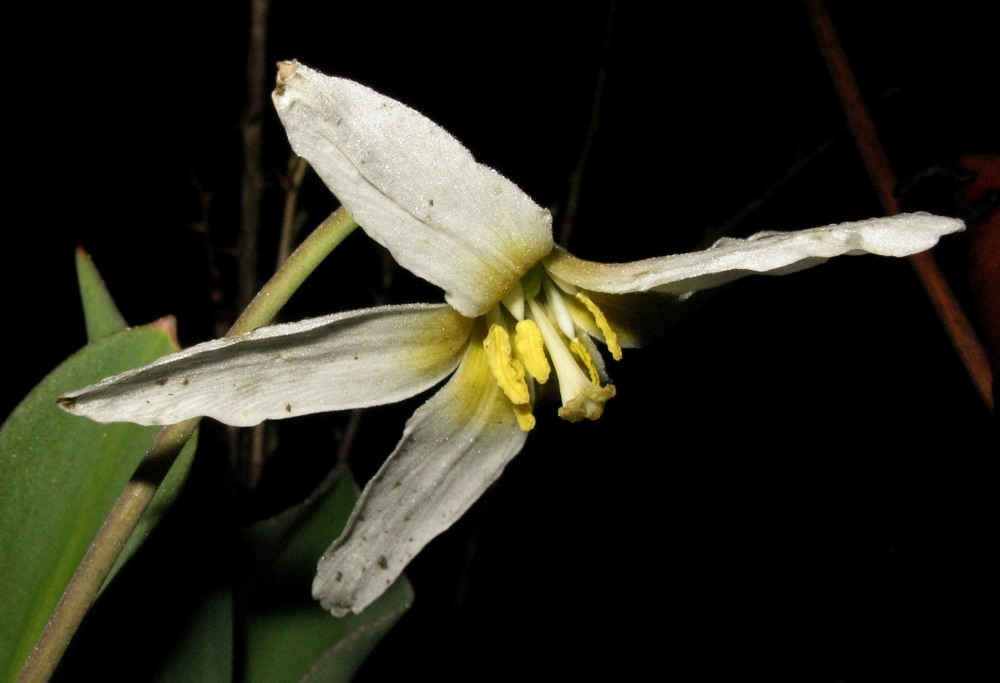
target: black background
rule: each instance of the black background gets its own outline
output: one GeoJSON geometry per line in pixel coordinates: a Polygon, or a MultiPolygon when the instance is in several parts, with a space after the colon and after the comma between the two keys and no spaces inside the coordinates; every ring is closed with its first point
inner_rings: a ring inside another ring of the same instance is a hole
{"type": "MultiPolygon", "coordinates": [[[[375,653],[359,680],[411,674],[434,680],[474,680],[530,673],[709,680],[736,675],[823,681],[966,677],[985,662],[987,637],[975,623],[993,613],[986,549],[994,544],[991,462],[996,455],[991,423],[905,260],[846,258],[794,276],[745,280],[710,298],[657,344],[631,352],[610,370],[619,392],[597,424],[568,425],[544,405],[526,448],[481,503],[410,565],[417,603],[375,653]]],[[[582,257],[613,262],[694,249],[750,202],[766,200],[730,231],[735,236],[864,218],[882,213],[849,136],[803,11],[796,3],[616,8],[608,53],[606,3],[506,3],[484,9],[280,2],[270,12],[269,62],[290,58],[365,83],[424,112],[560,217],[588,121],[598,68],[607,70],[601,121],[583,184],[582,203],[566,246],[582,257]],[[767,191],[791,164],[823,148],[778,191],[767,191]]],[[[247,11],[183,1],[128,9],[82,6],[31,15],[18,28],[34,40],[32,53],[8,57],[7,268],[2,271],[9,367],[2,406],[8,411],[47,371],[85,342],[71,257],[77,244],[89,249],[130,323],[175,314],[184,345],[212,338],[220,309],[211,299],[198,189],[210,192],[209,235],[222,276],[221,316],[231,316],[237,233],[247,11]]],[[[898,176],[908,180],[968,153],[997,152],[995,24],[971,4],[854,3],[830,9],[898,176]]],[[[272,513],[306,491],[333,461],[342,415],[288,422],[256,499],[226,487],[221,429],[200,455],[194,491],[228,525],[272,513]]],[[[439,301],[440,292],[397,269],[385,285],[384,256],[359,231],[320,270],[286,309],[287,320],[384,302],[439,301]]],[[[363,480],[389,452],[418,400],[366,412],[350,459],[363,480]]],[[[289,149],[269,106],[264,150],[268,182],[260,276],[268,276],[280,213],[277,179],[289,149]]],[[[939,179],[914,183],[906,208],[952,212],[953,183],[939,179]]],[[[948,237],[935,253],[964,301],[967,235],[948,237]]],[[[336,204],[314,177],[305,187],[303,205],[318,220],[336,204]]],[[[175,577],[199,571],[195,552],[163,571],[175,577]]],[[[155,615],[139,615],[136,632],[155,633],[155,615]]]]}

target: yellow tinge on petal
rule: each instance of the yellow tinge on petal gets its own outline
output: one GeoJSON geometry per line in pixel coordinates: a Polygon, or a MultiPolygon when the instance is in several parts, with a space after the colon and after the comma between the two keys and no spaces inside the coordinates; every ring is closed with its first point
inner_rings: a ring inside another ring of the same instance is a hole
{"type": "Polygon", "coordinates": [[[593,316],[596,324],[600,330],[604,337],[605,342],[614,359],[621,360],[622,356],[622,350],[615,333],[603,312],[590,298],[581,292],[577,292],[576,297],[590,312],[593,316]]]}
{"type": "Polygon", "coordinates": [[[530,319],[517,322],[514,339],[514,350],[516,358],[520,361],[532,378],[543,384],[547,382],[551,372],[551,367],[545,354],[543,337],[537,323],[530,319]]]}

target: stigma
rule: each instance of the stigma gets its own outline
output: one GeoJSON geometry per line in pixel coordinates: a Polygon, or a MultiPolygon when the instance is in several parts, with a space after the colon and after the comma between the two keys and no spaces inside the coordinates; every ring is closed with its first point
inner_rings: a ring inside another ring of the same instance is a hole
{"type": "Polygon", "coordinates": [[[501,302],[486,315],[488,330],[482,342],[492,376],[511,403],[520,428],[528,432],[536,425],[533,410],[536,384],[547,384],[554,372],[562,404],[558,411],[559,416],[571,422],[597,419],[602,415],[605,403],[615,395],[615,387],[609,382],[602,357],[586,329],[598,331],[614,360],[620,360],[622,353],[616,334],[602,311],[585,293],[552,277],[539,264],[522,278],[501,302]]]}

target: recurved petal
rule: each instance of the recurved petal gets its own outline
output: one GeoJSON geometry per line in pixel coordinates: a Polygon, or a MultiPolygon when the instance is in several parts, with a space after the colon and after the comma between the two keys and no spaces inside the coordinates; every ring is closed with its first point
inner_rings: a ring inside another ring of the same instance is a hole
{"type": "Polygon", "coordinates": [[[175,423],[195,416],[208,416],[234,426],[250,426],[267,419],[279,419],[305,414],[391,403],[421,392],[446,377],[457,365],[468,342],[472,322],[447,305],[405,305],[359,310],[291,323],[264,327],[242,336],[206,342],[57,399],[65,410],[101,422],[134,422],[147,425],[175,423]]]}
{"type": "Polygon", "coordinates": [[[785,274],[817,265],[834,256],[870,253],[888,256],[903,256],[923,251],[934,246],[942,235],[963,230],[964,225],[961,220],[916,213],[840,224],[787,233],[773,232],[760,233],[747,239],[724,238],[707,250],[620,264],[605,264],[585,261],[557,248],[544,262],[547,270],[564,281],[588,290],[612,293],[655,291],[669,293],[680,293],[713,287],[750,274],[785,274]]]}
{"type": "Polygon", "coordinates": [[[454,377],[412,416],[396,449],[366,487],[343,532],[321,558],[312,593],[336,617],[363,610],[389,586],[424,545],[455,522],[489,486],[524,445],[526,434],[518,426],[510,404],[491,376],[482,344],[472,343],[454,377]]]}
{"type": "Polygon", "coordinates": [[[294,61],[279,64],[278,82],[272,98],[295,152],[309,161],[326,184],[372,238],[386,246],[401,265],[445,290],[447,301],[470,318],[487,312],[552,246],[550,212],[536,205],[520,188],[490,168],[476,162],[468,150],[437,124],[410,108],[357,83],[324,75],[294,61]]]}

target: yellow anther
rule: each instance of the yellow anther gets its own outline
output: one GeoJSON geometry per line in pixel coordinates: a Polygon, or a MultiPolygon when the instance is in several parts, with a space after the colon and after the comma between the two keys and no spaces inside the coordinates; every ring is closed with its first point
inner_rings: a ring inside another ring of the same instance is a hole
{"type": "Polygon", "coordinates": [[[516,359],[520,361],[529,375],[537,381],[543,384],[547,382],[551,371],[551,367],[545,354],[543,337],[537,323],[530,319],[526,319],[517,323],[514,338],[514,352],[516,359]]]}
{"type": "Polygon", "coordinates": [[[592,357],[588,351],[579,340],[575,339],[570,342],[569,349],[579,358],[586,368],[590,376],[591,382],[600,387],[600,376],[592,357]]]}
{"type": "Polygon", "coordinates": [[[522,431],[528,432],[532,430],[536,424],[536,420],[532,412],[532,404],[528,404],[514,405],[514,414],[522,431]]]}
{"type": "Polygon", "coordinates": [[[581,292],[577,292],[576,297],[590,312],[593,316],[597,326],[603,334],[605,342],[612,355],[615,360],[620,360],[622,357],[622,349],[618,342],[616,333],[613,330],[604,314],[596,304],[587,296],[581,292]]]}
{"type": "Polygon", "coordinates": [[[487,335],[483,341],[483,346],[486,351],[489,368],[494,378],[507,397],[516,405],[530,404],[530,393],[524,378],[524,368],[520,361],[513,358],[509,336],[507,332],[502,326],[495,324],[490,327],[487,335]]]}

